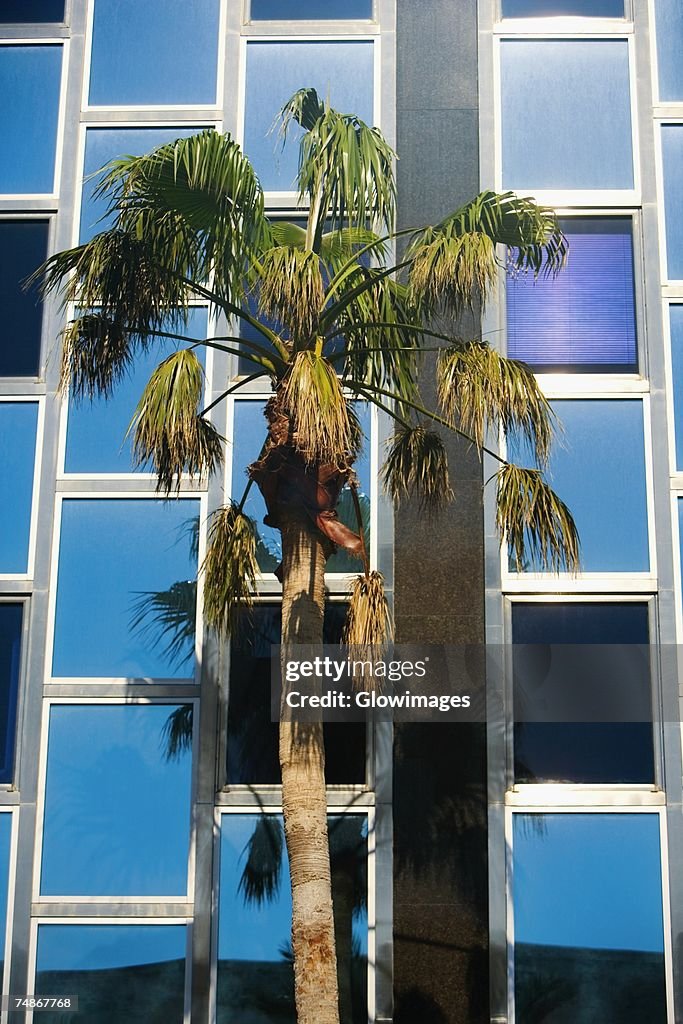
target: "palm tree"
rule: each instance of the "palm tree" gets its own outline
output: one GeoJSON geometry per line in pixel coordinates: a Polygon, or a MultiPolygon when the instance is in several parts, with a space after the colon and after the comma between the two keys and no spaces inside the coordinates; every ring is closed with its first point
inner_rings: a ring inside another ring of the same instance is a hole
{"type": "MultiPolygon", "coordinates": [[[[321,643],[326,560],[337,545],[360,557],[363,570],[353,585],[346,642],[381,645],[391,629],[380,574],[370,568],[362,535],[340,521],[336,509],[344,485],[350,484],[361,438],[352,402],[371,401],[396,423],[383,471],[386,490],[397,501],[417,496],[428,512],[444,506],[452,497],[441,430],[456,431],[496,459],[497,525],[519,566],[528,555],[553,570],[577,566],[578,544],[572,516],[537,469],[512,465],[484,446],[489,429],[525,438],[542,467],[553,439],[553,415],[528,366],[500,356],[481,339],[461,338],[445,327],[476,302],[484,303],[501,267],[501,246],[517,272],[557,274],[566,258],[566,243],[553,213],[511,193],[484,192],[437,223],[414,231],[395,232],[394,153],[378,130],[321,102],[314,89],[301,89],[280,111],[281,132],[300,132],[299,195],[306,225],[271,221],[265,214],[262,189],[249,161],[232,138],[209,130],[108,165],[97,188],[108,200],[115,222],[87,243],[52,256],[38,272],[46,292],[57,290],[76,312],[63,335],[62,384],[76,398],[110,394],[135,357],[159,335],[181,339],[189,301],[200,296],[230,322],[249,325],[249,340],[233,335],[192,341],[158,365],[141,397],[132,426],[136,460],[154,467],[162,493],[178,491],[181,473],[211,475],[225,457],[222,441],[201,403],[203,369],[193,349],[200,344],[246,359],[254,372],[226,385],[222,398],[265,376],[272,385],[262,454],[250,468],[249,485],[262,489],[270,523],[282,536],[282,649],[321,643]],[[437,352],[438,409],[424,404],[417,384],[424,351],[437,352]],[[391,257],[395,244],[402,248],[400,260],[391,257]]],[[[321,721],[297,727],[283,717],[279,730],[283,812],[292,888],[296,1007],[300,1024],[335,1024],[339,1020],[321,721]]],[[[257,576],[256,526],[243,512],[244,496],[213,513],[202,576],[207,623],[228,635],[251,600],[257,576]]]]}

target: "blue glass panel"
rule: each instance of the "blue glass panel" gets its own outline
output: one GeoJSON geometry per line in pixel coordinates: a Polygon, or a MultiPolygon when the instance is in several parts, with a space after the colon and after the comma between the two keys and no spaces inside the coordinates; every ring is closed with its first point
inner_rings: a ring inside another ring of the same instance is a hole
{"type": "Polygon", "coordinates": [[[26,290],[23,281],[34,272],[47,256],[49,222],[45,220],[22,220],[0,220],[0,376],[38,376],[40,368],[41,335],[43,310],[36,287],[26,290]]]}
{"type": "Polygon", "coordinates": [[[199,502],[192,500],[169,501],[149,499],[70,499],[63,501],[54,643],[53,675],[72,677],[186,678],[193,675],[194,604],[197,557],[194,549],[199,502]],[[181,641],[175,646],[172,641],[177,631],[164,632],[164,615],[181,619],[181,641]]]}
{"type": "Polygon", "coordinates": [[[3,482],[3,498],[0,504],[0,573],[13,574],[27,572],[28,562],[38,411],[38,403],[26,402],[0,402],[0,478],[3,482]]]}
{"type": "Polygon", "coordinates": [[[16,708],[19,679],[23,617],[23,605],[19,603],[0,603],[0,783],[8,783],[12,782],[15,736],[16,708]]]}
{"type": "Polygon", "coordinates": [[[77,1013],[41,1011],[41,1020],[46,1024],[64,1024],[65,1020],[75,1019],[84,1024],[183,1024],[186,929],[185,925],[133,924],[40,924],[38,932],[35,988],[30,989],[37,995],[66,996],[78,994],[79,1004],[77,1013]]]}
{"type": "Polygon", "coordinates": [[[540,997],[544,999],[544,1021],[621,1021],[636,1024],[643,1021],[666,1024],[659,819],[655,814],[595,814],[543,814],[514,816],[513,875],[516,1021],[527,1024],[540,1019],[533,1011],[540,997]]]}
{"type": "MultiPolygon", "coordinates": [[[[110,399],[97,399],[93,401],[70,402],[68,420],[65,465],[65,471],[69,473],[126,473],[134,471],[131,452],[131,437],[126,439],[126,434],[138,402],[151,375],[162,360],[185,345],[179,340],[158,338],[143,351],[139,351],[127,376],[118,386],[110,399]]],[[[192,340],[207,337],[208,313],[206,307],[195,307],[190,312],[187,326],[167,325],[165,330],[185,335],[192,340]]],[[[202,347],[194,349],[199,359],[204,363],[205,351],[202,347]]]]}
{"type": "Polygon", "coordinates": [[[674,304],[669,307],[672,367],[676,450],[676,469],[683,470],[683,305],[674,304]]]}
{"type": "Polygon", "coordinates": [[[290,20],[313,19],[372,19],[372,0],[322,0],[266,0],[251,0],[250,9],[251,20],[290,20]]]}
{"type": "Polygon", "coordinates": [[[89,102],[93,105],[133,105],[216,104],[220,1],[216,0],[135,0],[95,0],[89,102]]]}
{"type": "Polygon", "coordinates": [[[663,125],[661,129],[662,137],[664,199],[666,230],[667,264],[667,277],[671,280],[683,280],[683,125],[663,125]]]}
{"type": "Polygon", "coordinates": [[[0,23],[27,23],[62,22],[64,18],[64,0],[4,0],[0,6],[0,23]]]}
{"type": "Polygon", "coordinates": [[[93,194],[99,180],[96,173],[110,161],[123,156],[144,154],[159,146],[180,138],[189,137],[202,129],[194,127],[184,128],[171,126],[160,128],[90,128],[86,133],[84,176],[80,222],[80,242],[86,242],[99,232],[111,226],[114,217],[107,215],[108,202],[105,198],[96,199],[93,194]],[[88,179],[91,174],[96,177],[88,179]]]}
{"type": "Polygon", "coordinates": [[[613,18],[624,18],[624,0],[502,0],[502,14],[503,18],[514,17],[569,16],[613,18]]]}
{"type": "Polygon", "coordinates": [[[681,46],[683,42],[683,0],[657,0],[654,9],[656,21],[657,58],[659,81],[659,98],[663,101],[673,101],[683,99],[683,69],[680,58],[681,46]]]}
{"type": "MultiPolygon", "coordinates": [[[[552,403],[565,433],[554,446],[546,477],[555,491],[569,507],[577,524],[581,543],[581,570],[587,572],[648,571],[649,565],[643,416],[642,404],[639,400],[561,400],[552,403]]],[[[510,459],[524,465],[529,465],[529,456],[525,449],[513,443],[510,447],[510,459]]],[[[538,566],[530,564],[525,568],[537,572],[538,566]]]]}
{"type": "MultiPolygon", "coordinates": [[[[295,1024],[290,938],[291,922],[291,901],[288,862],[282,846],[282,826],[280,816],[231,814],[222,816],[220,859],[217,1006],[216,1024],[228,1024],[247,1017],[246,1009],[256,1007],[260,1010],[259,1020],[277,1020],[283,1024],[295,1024]],[[275,890],[261,902],[246,900],[241,881],[247,860],[256,884],[260,873],[265,876],[269,866],[280,864],[279,880],[275,890]]],[[[330,848],[340,984],[341,1018],[349,1024],[365,1024],[367,1018],[367,819],[360,815],[329,817],[330,848]]]]}
{"type": "Polygon", "coordinates": [[[369,124],[373,123],[373,96],[374,56],[373,43],[368,41],[318,42],[258,42],[248,43],[247,56],[244,149],[254,165],[265,190],[294,190],[298,161],[297,133],[293,130],[283,151],[276,132],[270,131],[279,110],[295,91],[303,87],[314,87],[322,98],[340,111],[357,115],[369,124]]]}
{"type": "Polygon", "coordinates": [[[637,366],[632,221],[628,218],[570,218],[560,222],[569,242],[569,254],[566,266],[557,278],[523,274],[507,277],[507,317],[508,355],[525,361],[539,370],[579,370],[636,372],[637,366]]]}
{"type": "Polygon", "coordinates": [[[634,183],[632,149],[628,43],[622,40],[506,40],[501,45],[501,80],[503,147],[503,183],[505,188],[566,189],[631,189],[634,183]]]}
{"type": "Polygon", "coordinates": [[[176,705],[60,705],[50,708],[41,883],[42,895],[87,896],[186,896],[190,822],[191,755],[183,749],[176,758],[168,756],[168,730],[176,705]]]}
{"type": "MultiPolygon", "coordinates": [[[[261,401],[237,400],[235,404],[234,419],[232,481],[232,494],[236,501],[240,499],[247,482],[246,468],[258,458],[266,436],[266,427],[263,411],[266,403],[261,401]]],[[[260,538],[257,551],[259,566],[262,572],[272,572],[281,561],[281,543],[279,530],[263,523],[266,512],[266,505],[259,489],[252,485],[244,507],[245,512],[255,520],[260,538]]],[[[356,403],[356,410],[366,442],[354,467],[359,481],[359,495],[366,533],[366,540],[369,550],[370,494],[370,457],[368,440],[370,436],[370,411],[365,403],[356,403]]],[[[328,559],[326,572],[356,572],[360,570],[360,562],[343,551],[339,550],[328,559]]],[[[338,506],[339,518],[355,531],[357,527],[355,513],[349,489],[344,488],[338,506]]]]}
{"type": "Polygon", "coordinates": [[[5,937],[7,921],[10,858],[11,848],[12,814],[3,812],[0,816],[0,978],[4,972],[5,944],[5,937]]]}
{"type": "Polygon", "coordinates": [[[58,45],[9,45],[0,47],[0,95],[11,98],[11,102],[4,102],[0,109],[0,193],[52,193],[54,189],[55,161],[62,55],[62,47],[58,45]]]}

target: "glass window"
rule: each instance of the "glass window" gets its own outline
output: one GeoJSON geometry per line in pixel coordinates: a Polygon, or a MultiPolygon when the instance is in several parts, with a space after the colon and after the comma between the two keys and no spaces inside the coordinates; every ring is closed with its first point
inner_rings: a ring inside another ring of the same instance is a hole
{"type": "Polygon", "coordinates": [[[54,188],[56,142],[59,104],[62,54],[62,45],[2,45],[0,49],[0,95],[11,97],[11,102],[3,102],[0,112],[0,193],[17,194],[52,193],[54,188]]]}
{"type": "Polygon", "coordinates": [[[611,18],[624,18],[624,0],[502,0],[502,17],[573,16],[611,18]]]}
{"type": "Polygon", "coordinates": [[[625,40],[506,40],[501,45],[502,148],[504,188],[555,189],[631,189],[634,185],[632,148],[628,45],[625,40]]]}
{"type": "Polygon", "coordinates": [[[374,53],[372,41],[262,42],[249,42],[247,49],[244,149],[254,165],[264,190],[287,191],[294,190],[298,163],[297,133],[293,130],[288,134],[289,140],[283,151],[281,141],[271,129],[278,112],[291,95],[304,85],[314,87],[335,109],[356,115],[371,125],[374,121],[373,106],[374,53]],[[277,78],[272,72],[277,68],[277,78]]]}
{"type": "MultiPolygon", "coordinates": [[[[217,1024],[228,1024],[245,1018],[245,1006],[252,1012],[254,1021],[276,1021],[286,1024],[295,1024],[290,936],[291,928],[291,902],[288,863],[284,848],[281,818],[271,815],[224,814],[221,827],[218,927],[217,1024]],[[249,890],[243,880],[249,870],[249,890]]],[[[337,947],[341,1019],[347,1024],[365,1024],[368,1018],[367,997],[367,820],[364,814],[329,817],[330,852],[337,947]]]]}
{"type": "Polygon", "coordinates": [[[0,402],[0,478],[3,482],[3,498],[0,504],[0,574],[22,574],[28,572],[28,564],[38,411],[38,404],[33,402],[0,402]]]}
{"type": "Polygon", "coordinates": [[[514,714],[515,782],[631,783],[644,784],[654,782],[654,760],[649,652],[648,607],[643,603],[575,603],[559,604],[515,603],[512,607],[514,714]]]}
{"type": "Polygon", "coordinates": [[[84,174],[80,220],[80,243],[86,242],[99,232],[111,227],[114,217],[107,214],[108,202],[105,198],[95,199],[94,194],[98,181],[96,173],[112,160],[127,155],[144,155],[159,146],[180,138],[186,138],[203,129],[195,127],[185,128],[172,126],[160,128],[89,128],[86,132],[84,174]]]}
{"type": "Polygon", "coordinates": [[[117,499],[68,499],[63,502],[55,622],[53,675],[69,677],[185,678],[193,676],[193,667],[199,502],[195,500],[117,499]]]}
{"type": "Polygon", "coordinates": [[[662,125],[662,141],[664,201],[666,228],[667,272],[668,280],[683,280],[683,125],[662,125]]]}
{"type": "Polygon", "coordinates": [[[42,1024],[63,1024],[65,1019],[77,1019],[80,1024],[95,1024],[143,1021],[154,1024],[182,1024],[184,1017],[185,958],[187,936],[185,925],[135,924],[80,924],[40,924],[38,930],[35,987],[30,990],[37,995],[56,996],[79,995],[78,1013],[40,1011],[42,1024]]]}
{"type": "MultiPolygon", "coordinates": [[[[556,400],[552,404],[563,428],[554,445],[546,477],[557,494],[569,507],[575,519],[581,541],[581,571],[586,572],[646,572],[649,568],[648,533],[643,416],[642,404],[639,400],[621,399],[594,400],[556,400]]],[[[511,444],[510,459],[526,465],[531,464],[528,452],[522,445],[511,444]]],[[[538,566],[530,561],[524,571],[538,571],[538,566]]]]}
{"type": "Polygon", "coordinates": [[[0,10],[0,23],[27,23],[60,22],[64,21],[64,0],[3,0],[0,10]]]}
{"type": "MultiPolygon", "coordinates": [[[[258,458],[266,436],[266,425],[263,413],[266,402],[251,400],[236,400],[234,407],[232,494],[239,501],[247,481],[246,468],[258,458]]],[[[252,486],[244,506],[245,512],[256,521],[258,532],[258,544],[257,553],[259,566],[262,572],[273,572],[281,560],[281,542],[279,529],[263,524],[267,506],[257,486],[252,486]]],[[[359,483],[359,497],[365,530],[366,542],[369,551],[370,509],[370,447],[369,443],[371,426],[370,413],[366,403],[356,403],[356,410],[366,442],[354,467],[359,483]]],[[[361,571],[361,562],[339,548],[327,561],[326,568],[327,573],[361,571]]],[[[350,490],[344,487],[338,506],[339,518],[353,530],[357,531],[357,521],[350,490]]]]}
{"type": "Polygon", "coordinates": [[[38,376],[40,369],[41,336],[43,309],[36,289],[25,290],[22,283],[47,257],[48,234],[49,224],[47,220],[22,220],[0,220],[0,376],[14,377],[38,376]]]}
{"type": "Polygon", "coordinates": [[[683,0],[657,0],[654,9],[656,20],[657,57],[659,81],[659,99],[666,102],[683,99],[683,70],[680,59],[680,51],[683,38],[683,0]]]}
{"type": "Polygon", "coordinates": [[[567,814],[519,814],[514,816],[513,849],[515,1020],[520,1024],[558,1024],[571,1020],[666,1024],[666,1007],[659,830],[659,817],[653,814],[567,814]]]}
{"type": "Polygon", "coordinates": [[[220,0],[146,0],[145,4],[134,0],[95,0],[89,102],[93,105],[135,105],[216,104],[220,0]]]}
{"type": "Polygon", "coordinates": [[[12,813],[0,813],[0,985],[4,977],[5,957],[5,941],[7,921],[10,875],[10,867],[12,824],[12,813]]]}
{"type": "Polygon", "coordinates": [[[138,897],[147,896],[186,896],[190,821],[191,752],[184,746],[172,757],[170,742],[180,709],[172,705],[55,705],[50,710],[41,877],[42,896],[138,897]]]}
{"type": "MultiPolygon", "coordinates": [[[[12,782],[15,738],[16,706],[19,682],[22,628],[23,624],[23,605],[19,603],[0,603],[0,783],[8,783],[12,782]]],[[[0,917],[0,930],[4,927],[0,917]]],[[[0,814],[0,825],[4,818],[0,814]]]]}
{"type": "MultiPolygon", "coordinates": [[[[275,785],[281,782],[278,752],[278,724],[271,721],[271,671],[272,647],[281,643],[281,607],[279,603],[258,603],[252,610],[249,620],[232,640],[231,647],[228,714],[227,777],[228,785],[275,785]]],[[[366,725],[360,721],[339,723],[324,723],[325,767],[327,784],[364,784],[366,777],[366,725]]],[[[324,644],[339,644],[347,609],[346,604],[328,602],[325,609],[324,628],[324,644]]]]}
{"type": "Polygon", "coordinates": [[[303,3],[299,0],[250,0],[250,20],[289,20],[372,19],[372,0],[314,0],[307,0],[303,3]]]}
{"type": "Polygon", "coordinates": [[[508,355],[526,362],[540,372],[558,370],[605,372],[637,372],[637,363],[632,220],[628,217],[608,218],[567,218],[560,222],[569,242],[569,253],[566,266],[556,278],[542,276],[535,280],[532,274],[509,275],[507,285],[507,319],[508,355]]]}
{"type": "Polygon", "coordinates": [[[676,470],[683,471],[683,305],[673,303],[669,308],[672,368],[676,451],[676,470]]]}
{"type": "MultiPolygon", "coordinates": [[[[145,467],[133,467],[131,448],[132,437],[125,437],[139,400],[150,377],[160,362],[179,348],[188,346],[177,339],[157,338],[143,350],[138,351],[128,374],[118,385],[112,397],[108,399],[99,398],[91,402],[87,400],[69,403],[65,464],[66,473],[127,473],[135,471],[145,471],[145,467]]],[[[207,336],[208,312],[207,307],[194,307],[190,312],[187,326],[168,324],[164,329],[170,332],[185,335],[189,338],[202,339],[207,336]]],[[[194,350],[201,362],[205,363],[205,350],[201,347],[194,350]]]]}

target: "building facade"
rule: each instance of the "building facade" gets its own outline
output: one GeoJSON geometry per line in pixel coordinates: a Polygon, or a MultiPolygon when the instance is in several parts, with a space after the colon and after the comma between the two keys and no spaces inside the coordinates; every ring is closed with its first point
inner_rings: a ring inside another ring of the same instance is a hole
{"type": "MultiPolygon", "coordinates": [[[[683,811],[678,641],[683,635],[680,526],[683,498],[683,1],[670,0],[5,0],[0,9],[0,544],[0,935],[4,937],[3,993],[79,997],[78,1021],[292,1022],[288,879],[281,846],[275,732],[269,713],[269,656],[279,632],[278,535],[264,527],[258,554],[262,572],[252,632],[225,648],[204,630],[195,577],[205,549],[207,514],[243,489],[245,467],[259,454],[264,393],[255,383],[211,412],[227,443],[226,478],[183,482],[177,501],[161,501],[150,474],[134,470],[124,435],[142,385],[174,339],[145,354],[110,402],[76,403],[59,393],[59,334],[69,313],[20,285],[45,256],[91,238],[108,216],[92,175],[107,161],[207,128],[231,132],[254,161],[272,215],[296,219],[296,152],[268,132],[282,102],[304,84],[381,128],[398,153],[399,227],[433,223],[484,188],[528,194],[557,209],[570,244],[569,266],[557,280],[533,282],[504,273],[481,319],[460,327],[532,365],[565,430],[549,466],[552,484],[575,514],[582,542],[581,573],[558,576],[510,564],[497,539],[489,468],[460,442],[448,442],[457,500],[437,524],[409,505],[393,513],[377,481],[388,424],[371,410],[360,410],[367,444],[358,465],[372,561],[388,579],[399,642],[486,646],[487,724],[330,725],[327,737],[331,848],[345,1021],[403,1024],[606,1024],[672,1024],[683,1020],[683,811]],[[575,652],[554,687],[573,689],[586,669],[586,649],[613,652],[602,667],[609,718],[562,723],[544,713],[511,652],[512,645],[565,645],[575,652]],[[619,716],[625,686],[631,686],[638,714],[619,716]]],[[[339,553],[329,563],[328,639],[337,637],[352,565],[339,553]]],[[[210,347],[205,362],[207,407],[244,368],[237,359],[210,347]]],[[[231,331],[198,300],[188,325],[191,337],[218,339],[231,331]]],[[[253,494],[247,509],[260,521],[264,510],[253,494]]]]}

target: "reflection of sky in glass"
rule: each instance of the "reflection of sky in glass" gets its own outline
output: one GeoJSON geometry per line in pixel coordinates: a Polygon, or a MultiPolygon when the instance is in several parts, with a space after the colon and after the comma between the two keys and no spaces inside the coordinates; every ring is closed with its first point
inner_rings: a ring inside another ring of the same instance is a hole
{"type": "Polygon", "coordinates": [[[186,929],[184,925],[82,925],[41,925],[38,930],[37,970],[97,970],[153,963],[184,958],[186,945],[186,929]]]}
{"type": "Polygon", "coordinates": [[[582,189],[601,188],[628,189],[633,187],[633,178],[628,43],[624,40],[507,40],[501,44],[503,181],[504,188],[526,187],[542,189],[565,188],[582,189]]]}
{"type": "Polygon", "coordinates": [[[123,105],[212,104],[216,102],[219,0],[146,0],[96,0],[94,11],[92,57],[89,102],[94,105],[123,105]]]}
{"type": "MultiPolygon", "coordinates": [[[[190,524],[199,514],[198,500],[121,499],[68,499],[63,502],[56,612],[53,675],[153,678],[186,678],[193,674],[190,659],[182,661],[166,653],[161,635],[157,644],[131,625],[142,594],[165,592],[176,582],[195,580],[198,566],[191,554],[190,524]]],[[[191,654],[191,643],[186,643],[182,654],[191,654]]]]}
{"type": "MultiPolygon", "coordinates": [[[[138,402],[151,375],[159,363],[178,349],[188,347],[182,341],[160,338],[151,342],[148,348],[140,349],[135,357],[133,365],[110,399],[99,398],[91,403],[87,398],[75,404],[72,400],[69,407],[65,465],[66,472],[125,473],[134,471],[131,454],[131,437],[125,437],[138,402]]],[[[196,339],[206,338],[207,332],[207,311],[205,307],[196,307],[190,310],[187,326],[170,324],[165,326],[165,330],[196,339]]],[[[205,349],[201,346],[194,350],[201,363],[205,364],[205,349]]],[[[137,471],[150,471],[149,467],[139,467],[137,471]]]]}
{"type": "Polygon", "coordinates": [[[250,0],[250,16],[252,20],[286,20],[309,19],[370,19],[372,15],[372,0],[308,0],[303,5],[300,0],[250,0]]]}
{"type": "Polygon", "coordinates": [[[5,99],[0,109],[0,193],[52,193],[54,188],[54,175],[62,54],[62,45],[9,45],[0,47],[0,93],[5,99]]]}
{"type": "Polygon", "coordinates": [[[676,468],[679,470],[683,469],[683,305],[674,304],[669,307],[670,323],[674,410],[676,451],[676,468]]]}
{"type": "Polygon", "coordinates": [[[0,479],[3,483],[3,496],[0,502],[0,573],[23,573],[27,572],[33,485],[38,407],[37,403],[21,402],[0,402],[0,479]]]}
{"type": "MultiPolygon", "coordinates": [[[[161,128],[89,128],[86,132],[84,179],[98,171],[113,159],[130,155],[142,155],[163,144],[196,134],[201,128],[168,126],[161,128]]],[[[80,243],[86,242],[99,232],[111,226],[113,218],[107,215],[108,201],[101,198],[95,199],[93,194],[98,183],[98,176],[84,181],[80,220],[80,243]]]]}
{"type": "MultiPolygon", "coordinates": [[[[581,568],[583,572],[647,571],[649,566],[643,416],[642,403],[638,400],[609,399],[605,400],[561,400],[552,403],[564,430],[555,443],[546,478],[559,497],[569,506],[577,525],[581,544],[581,568]]],[[[513,442],[509,447],[509,458],[523,465],[531,465],[527,449],[513,442]]]]}
{"type": "Polygon", "coordinates": [[[656,20],[657,64],[659,79],[659,98],[663,101],[673,101],[683,99],[683,65],[680,58],[681,48],[683,41],[683,12],[680,0],[658,0],[654,7],[656,20]]]}
{"type": "Polygon", "coordinates": [[[277,131],[269,132],[281,107],[301,87],[314,87],[322,99],[339,111],[356,115],[369,124],[373,124],[373,88],[374,70],[373,43],[368,41],[262,42],[248,42],[247,55],[244,149],[253,163],[265,190],[294,190],[298,164],[298,136],[294,125],[289,135],[289,141],[283,152],[277,131]]]}
{"type": "Polygon", "coordinates": [[[3,812],[0,816],[0,961],[4,960],[5,950],[5,936],[7,920],[9,877],[9,869],[11,845],[12,814],[3,812]]]}
{"type": "Polygon", "coordinates": [[[514,816],[514,922],[516,942],[555,946],[660,952],[663,948],[661,877],[658,815],[645,814],[554,814],[514,816]]]}
{"type": "Polygon", "coordinates": [[[42,895],[99,896],[185,896],[187,889],[187,866],[189,839],[191,756],[183,752],[178,760],[166,760],[164,728],[175,705],[117,705],[95,706],[61,705],[51,708],[47,769],[41,886],[42,895]]]}
{"type": "Polygon", "coordinates": [[[665,217],[666,227],[667,277],[671,280],[683,280],[683,125],[673,124],[661,125],[665,217]]]}
{"type": "MultiPolygon", "coordinates": [[[[266,423],[263,413],[266,401],[252,400],[237,400],[234,406],[234,426],[232,450],[232,496],[239,502],[248,479],[246,473],[247,467],[258,458],[266,435],[266,423]]],[[[259,566],[263,572],[272,572],[281,559],[281,540],[279,530],[264,524],[263,519],[266,514],[266,506],[260,491],[254,484],[250,489],[244,508],[246,513],[255,520],[262,543],[259,547],[259,566]]],[[[366,440],[362,451],[354,467],[359,480],[359,495],[364,516],[369,514],[370,478],[370,457],[368,440],[370,436],[370,411],[366,403],[354,403],[354,407],[366,440]]],[[[361,563],[339,551],[327,561],[326,572],[359,571],[361,563]]],[[[356,532],[357,526],[349,491],[345,488],[340,499],[340,518],[356,532]]]]}
{"type": "Polygon", "coordinates": [[[624,0],[502,0],[502,17],[569,16],[619,18],[624,18],[624,0]]]}

